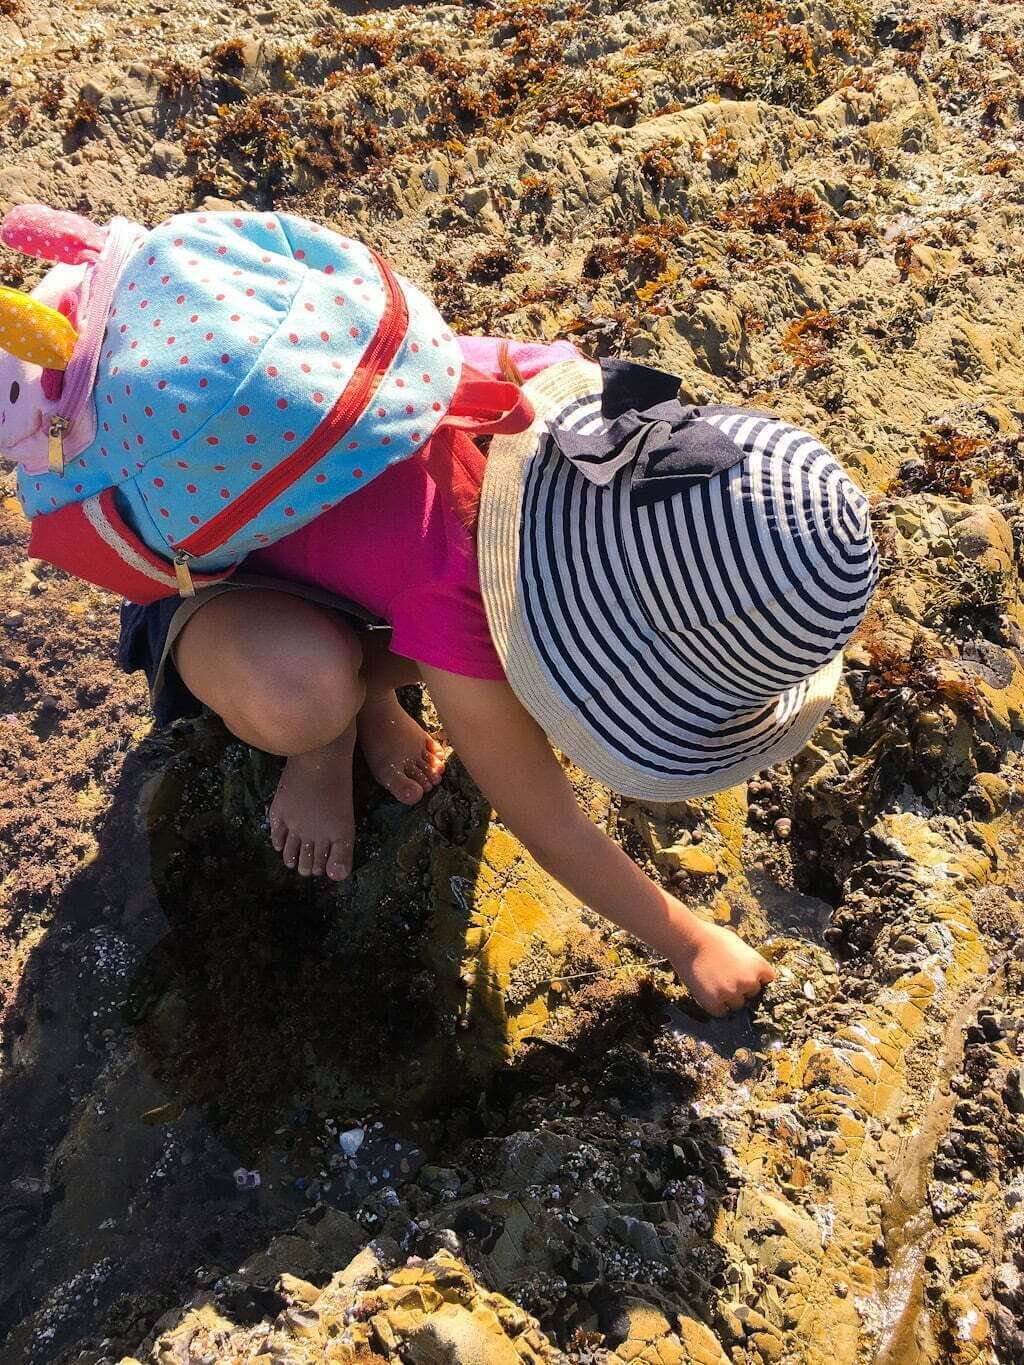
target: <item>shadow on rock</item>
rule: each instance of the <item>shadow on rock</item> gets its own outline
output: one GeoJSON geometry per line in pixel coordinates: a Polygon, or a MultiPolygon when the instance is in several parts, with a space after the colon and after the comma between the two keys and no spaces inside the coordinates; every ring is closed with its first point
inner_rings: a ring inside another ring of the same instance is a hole
{"type": "Polygon", "coordinates": [[[278,767],[204,720],[147,741],[127,762],[93,861],[67,888],[48,933],[35,945],[13,1013],[16,1038],[2,1092],[0,1250],[8,1293],[0,1311],[7,1360],[103,1359],[134,1347],[160,1313],[202,1287],[249,1320],[276,1313],[283,1271],[325,1283],[370,1238],[389,1237],[397,1257],[457,1250],[485,1286],[523,1305],[558,1344],[629,1341],[634,1318],[671,1336],[682,1320],[709,1319],[728,1272],[727,1254],[710,1240],[718,1208],[733,1192],[720,1124],[692,1101],[720,1089],[739,1040],[699,1039],[715,1027],[670,1017],[657,976],[626,942],[611,942],[498,824],[456,762],[437,791],[413,810],[375,795],[361,803],[356,872],[347,886],[293,877],[271,850],[262,824],[278,767]],[[320,1221],[315,1265],[295,1227],[301,1213],[320,1221]]]}
{"type": "Polygon", "coordinates": [[[132,974],[168,928],[150,882],[148,842],[139,812],[143,791],[158,775],[181,737],[156,736],[127,757],[93,856],[60,893],[47,927],[31,943],[15,1000],[10,1005],[0,1104],[0,1336],[4,1361],[57,1361],[73,1342],[86,1341],[97,1331],[130,1344],[153,1314],[212,1267],[236,1264],[296,1213],[273,1196],[240,1193],[232,1176],[239,1157],[197,1110],[185,1112],[155,1079],[124,1013],[132,974]]]}

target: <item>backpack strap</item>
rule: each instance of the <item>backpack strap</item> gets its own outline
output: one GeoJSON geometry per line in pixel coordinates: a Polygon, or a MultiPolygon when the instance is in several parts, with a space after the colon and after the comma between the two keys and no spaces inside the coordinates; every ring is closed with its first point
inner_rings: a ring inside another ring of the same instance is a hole
{"type": "MultiPolygon", "coordinates": [[[[142,606],[179,594],[179,585],[174,566],[143,543],[118,512],[113,487],[94,496],[33,518],[28,553],[97,586],[142,606]]],[[[192,579],[196,589],[223,581],[231,576],[233,568],[222,573],[210,575],[194,573],[192,579]]]]}
{"type": "Polygon", "coordinates": [[[470,435],[497,434],[512,434],[526,430],[534,421],[534,412],[522,389],[514,382],[492,379],[464,363],[459,384],[445,417],[439,425],[464,431],[470,435]]]}

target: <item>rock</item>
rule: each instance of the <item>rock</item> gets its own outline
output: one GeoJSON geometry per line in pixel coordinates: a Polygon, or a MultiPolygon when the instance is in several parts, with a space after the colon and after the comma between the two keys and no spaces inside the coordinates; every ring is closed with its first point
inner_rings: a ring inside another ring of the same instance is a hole
{"type": "MultiPolygon", "coordinates": [[[[349,908],[319,952],[302,999],[282,975],[275,1000],[282,1048],[287,1037],[286,1018],[294,1016],[309,1055],[321,1054],[337,1107],[360,1113],[367,1076],[373,1075],[377,1102],[389,1089],[395,1108],[437,1103],[442,1093],[474,1093],[516,1054],[524,1038],[541,1032],[556,999],[537,984],[564,975],[569,931],[579,926],[577,907],[525,854],[509,834],[492,824],[473,789],[453,769],[452,780],[431,798],[431,805],[412,814],[396,809],[397,823],[378,834],[378,852],[357,872],[345,894],[349,908]],[[337,1018],[358,1019],[338,1043],[337,1018]],[[381,903],[394,906],[391,925],[378,914],[381,903]],[[404,998],[404,1018],[389,1002],[404,998]],[[366,982],[374,977],[382,984],[368,992],[366,982]],[[440,825],[451,830],[451,839],[439,835],[440,825]]],[[[183,794],[223,743],[197,729],[195,751],[153,795],[154,881],[173,921],[184,936],[180,950],[190,959],[194,934],[214,915],[224,932],[222,875],[231,877],[233,904],[247,904],[245,936],[262,915],[270,929],[283,871],[262,838],[257,812],[273,788],[273,772],[264,770],[256,781],[249,757],[221,772],[198,801],[183,794]],[[201,851],[215,828],[210,815],[215,808],[250,841],[246,861],[201,851]]],[[[232,1084],[238,1105],[255,1113],[270,1097],[276,1067],[287,1073],[292,1063],[285,1055],[271,1059],[265,1054],[246,1063],[240,1053],[232,1084]]],[[[175,1016],[203,979],[199,974],[167,981],[165,1006],[175,1003],[164,1034],[155,1008],[149,1037],[173,1072],[179,1052],[175,1016]]],[[[247,1008],[231,991],[221,989],[215,1013],[238,1018],[247,1008]]]]}
{"type": "Polygon", "coordinates": [[[996,773],[979,772],[975,775],[972,788],[977,794],[975,799],[983,813],[990,816],[999,814],[1006,810],[1009,804],[1010,792],[1008,783],[996,773]]]}
{"type": "Polygon", "coordinates": [[[471,215],[478,215],[484,208],[490,204],[490,195],[486,187],[478,186],[465,191],[461,198],[462,205],[471,215]]]}
{"type": "Polygon", "coordinates": [[[185,153],[179,144],[163,141],[158,141],[153,144],[151,155],[151,165],[154,172],[159,173],[167,173],[179,170],[185,165],[185,153]]]}
{"type": "Polygon", "coordinates": [[[524,1357],[504,1335],[494,1314],[487,1311],[472,1313],[459,1305],[445,1304],[428,1319],[408,1328],[403,1341],[403,1355],[410,1365],[451,1365],[455,1361],[469,1365],[520,1365],[524,1357]]]}
{"type": "Polygon", "coordinates": [[[728,1365],[728,1358],[720,1343],[707,1326],[693,1318],[685,1315],[680,1315],[678,1319],[678,1332],[685,1354],[684,1359],[694,1365],[728,1365]]]}
{"type": "Polygon", "coordinates": [[[338,1142],[341,1149],[347,1157],[353,1157],[359,1149],[365,1139],[365,1130],[361,1128],[353,1128],[339,1134],[338,1142]]]}
{"type": "MultiPolygon", "coordinates": [[[[897,1283],[880,1234],[921,1202],[920,1179],[934,1171],[903,1345],[957,1365],[1024,1358],[1021,1013],[1018,797],[1024,724],[1021,432],[1024,354],[1020,171],[1012,154],[1021,78],[1006,56],[1020,40],[1019,6],[788,6],[783,26],[731,3],[530,7],[525,20],[489,5],[293,7],[260,0],[260,14],[185,0],[74,7],[59,19],[26,3],[0,23],[4,61],[3,208],[23,200],[154,224],[178,210],[289,207],[363,238],[436,301],[459,331],[574,340],[588,355],[628,355],[677,375],[683,400],[772,410],[830,447],[869,496],[883,564],[871,615],[848,648],[838,693],[802,753],[719,797],[660,808],[611,796],[574,769],[569,777],[585,810],[708,923],[728,924],[767,955],[778,976],[755,1004],[722,1020],[697,1017],[664,960],[571,902],[523,853],[454,762],[441,790],[407,810],[358,781],[358,870],[342,888],[286,876],[261,829],[279,771],[203,721],[152,734],[141,681],[113,672],[116,605],[41,565],[18,569],[27,531],[1,479],[0,611],[25,617],[0,633],[6,782],[0,834],[6,1065],[0,1119],[5,1359],[118,1357],[196,1272],[197,1297],[162,1320],[165,1360],[253,1360],[564,1359],[640,1365],[863,1361],[877,1354],[897,1283]],[[519,268],[494,281],[463,269],[498,246],[519,268]],[[821,347],[794,344],[805,315],[820,314],[821,347]],[[230,1172],[257,1167],[260,1189],[237,1193],[230,1172]],[[171,1097],[175,1127],[142,1122],[171,1097]],[[337,1133],[358,1124],[365,1138],[349,1157],[337,1133]],[[98,115],[67,131],[79,95],[98,115]]],[[[6,252],[4,284],[31,286],[44,265],[6,252]]]]}
{"type": "Polygon", "coordinates": [[[663,321],[657,333],[667,341],[669,328],[688,344],[700,368],[714,375],[728,375],[737,370],[746,370],[750,362],[749,348],[739,312],[720,295],[710,294],[701,297],[701,301],[686,313],[663,321]]]}
{"type": "Polygon", "coordinates": [[[449,1168],[445,1168],[427,1164],[421,1168],[418,1179],[419,1183],[425,1188],[439,1194],[457,1195],[461,1186],[461,1182],[457,1172],[449,1168]]]}
{"type": "Polygon", "coordinates": [[[677,844],[663,851],[662,858],[678,869],[697,876],[705,877],[716,876],[718,872],[718,866],[714,859],[703,849],[692,845],[677,844]]]}
{"type": "Polygon", "coordinates": [[[209,1358],[264,1361],[263,1345],[272,1334],[281,1358],[298,1365],[324,1361],[324,1346],[335,1325],[345,1327],[344,1344],[333,1344],[329,1359],[351,1365],[371,1358],[372,1348],[415,1365],[545,1365],[562,1358],[529,1315],[507,1300],[480,1287],[464,1264],[443,1251],[426,1261],[414,1258],[388,1275],[374,1273],[370,1287],[357,1260],[320,1290],[289,1277],[281,1281],[282,1290],[301,1300],[301,1306],[289,1306],[273,1320],[234,1322],[217,1308],[209,1295],[200,1296],[183,1315],[170,1314],[138,1351],[136,1359],[156,1365],[180,1359],[197,1360],[212,1351],[209,1358]]]}

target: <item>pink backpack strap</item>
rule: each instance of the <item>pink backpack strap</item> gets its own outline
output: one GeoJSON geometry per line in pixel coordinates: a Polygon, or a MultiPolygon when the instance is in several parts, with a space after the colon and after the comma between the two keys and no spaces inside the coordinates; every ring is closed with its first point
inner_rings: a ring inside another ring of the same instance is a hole
{"type": "Polygon", "coordinates": [[[491,378],[464,363],[460,382],[441,426],[462,430],[470,435],[497,434],[512,434],[526,430],[534,421],[534,412],[522,389],[513,382],[491,378]]]}
{"type": "MultiPolygon", "coordinates": [[[[179,594],[179,586],[173,565],[149,549],[125,522],[117,510],[114,489],[110,488],[81,502],[67,504],[55,512],[35,517],[32,521],[28,553],[93,584],[142,606],[179,594]]],[[[232,571],[216,575],[191,574],[195,589],[226,580],[232,571]]]]}

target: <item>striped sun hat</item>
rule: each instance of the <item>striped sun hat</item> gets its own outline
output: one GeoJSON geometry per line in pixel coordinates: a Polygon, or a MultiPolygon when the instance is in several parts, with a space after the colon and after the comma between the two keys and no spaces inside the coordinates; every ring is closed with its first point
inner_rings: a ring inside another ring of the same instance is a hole
{"type": "Polygon", "coordinates": [[[571,361],[551,366],[524,386],[536,415],[530,431],[492,440],[482,495],[478,536],[482,588],[493,638],[514,691],[557,747],[594,777],[625,795],[666,802],[722,790],[798,753],[825,712],[841,675],[842,648],[863,617],[878,577],[878,557],[870,529],[868,501],[829,452],[812,436],[764,413],[722,406],[686,407],[677,400],[679,379],[628,363],[571,361]]]}

